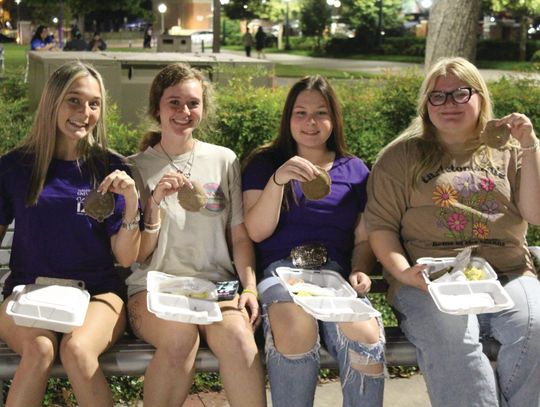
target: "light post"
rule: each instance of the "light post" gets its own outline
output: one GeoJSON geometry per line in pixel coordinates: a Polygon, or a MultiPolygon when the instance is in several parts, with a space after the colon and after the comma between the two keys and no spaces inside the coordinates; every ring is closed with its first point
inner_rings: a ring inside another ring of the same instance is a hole
{"type": "MultiPolygon", "coordinates": [[[[225,45],[226,43],[226,26],[225,13],[221,13],[223,14],[222,19],[223,23],[222,24],[222,45],[225,45]]],[[[222,7],[228,4],[229,4],[230,0],[220,0],[221,5],[222,7]]]]}
{"type": "Polygon", "coordinates": [[[167,8],[166,4],[162,3],[161,2],[158,6],[158,10],[161,16],[161,33],[165,35],[164,13],[165,14],[167,10],[167,8]]]}
{"type": "Polygon", "coordinates": [[[20,43],[21,41],[20,24],[20,10],[19,5],[20,7],[21,0],[15,0],[17,11],[17,26],[16,24],[17,30],[17,43],[21,44],[20,43]]]}
{"type": "Polygon", "coordinates": [[[291,48],[289,38],[289,1],[291,0],[284,0],[284,1],[286,5],[285,24],[285,50],[290,50],[291,48]]]}
{"type": "Polygon", "coordinates": [[[383,38],[384,34],[383,27],[383,0],[378,0],[379,10],[378,30],[379,31],[378,36],[378,47],[382,47],[383,38]]]}

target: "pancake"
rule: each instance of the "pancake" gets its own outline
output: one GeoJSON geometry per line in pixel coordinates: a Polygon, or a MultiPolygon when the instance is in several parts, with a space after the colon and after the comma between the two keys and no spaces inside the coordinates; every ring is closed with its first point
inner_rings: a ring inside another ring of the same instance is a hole
{"type": "Polygon", "coordinates": [[[188,211],[193,212],[197,212],[205,206],[208,201],[208,197],[204,189],[201,184],[195,181],[191,181],[192,186],[193,184],[193,189],[191,189],[187,186],[182,187],[178,192],[178,200],[181,207],[188,211]]]}
{"type": "Polygon", "coordinates": [[[331,180],[329,175],[327,171],[317,166],[320,172],[318,176],[314,179],[312,181],[302,182],[300,186],[304,194],[308,199],[313,200],[319,200],[324,198],[330,193],[331,189],[331,180]]]}
{"type": "Polygon", "coordinates": [[[115,206],[115,203],[113,193],[109,192],[102,194],[96,190],[92,190],[85,198],[83,202],[83,206],[86,214],[99,222],[103,222],[103,220],[107,218],[113,214],[115,206]]]}
{"type": "Polygon", "coordinates": [[[510,137],[510,131],[509,126],[503,125],[496,127],[495,124],[498,120],[491,120],[487,122],[487,123],[482,133],[482,138],[486,145],[492,148],[498,149],[506,145],[510,137]]]}

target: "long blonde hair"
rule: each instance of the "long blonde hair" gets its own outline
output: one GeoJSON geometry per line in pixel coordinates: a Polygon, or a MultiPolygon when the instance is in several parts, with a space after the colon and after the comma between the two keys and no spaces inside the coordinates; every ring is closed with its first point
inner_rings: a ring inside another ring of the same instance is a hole
{"type": "Polygon", "coordinates": [[[416,186],[425,171],[440,162],[440,158],[447,152],[437,139],[437,130],[430,119],[428,112],[428,96],[433,89],[438,78],[443,76],[452,75],[473,88],[481,99],[480,111],[476,128],[477,136],[470,143],[470,149],[474,151],[472,160],[480,160],[479,156],[490,158],[489,150],[479,139],[480,132],[488,121],[493,117],[492,104],[487,86],[479,71],[472,63],[461,57],[441,58],[427,74],[420,89],[417,108],[418,115],[406,130],[381,151],[380,155],[393,145],[406,141],[416,143],[421,159],[413,164],[412,171],[412,185],[416,186]]]}
{"type": "Polygon", "coordinates": [[[185,64],[181,63],[175,63],[165,67],[157,74],[152,83],[149,94],[149,101],[147,115],[151,123],[150,128],[141,140],[139,147],[140,151],[146,150],[149,146],[153,146],[161,140],[159,109],[161,97],[166,89],[179,83],[187,80],[194,79],[200,82],[203,92],[203,115],[198,130],[202,131],[210,128],[215,109],[213,94],[213,88],[211,84],[200,71],[185,64]]]}
{"type": "Polygon", "coordinates": [[[85,137],[80,140],[77,147],[78,159],[88,163],[94,186],[97,182],[99,163],[106,164],[106,153],[107,149],[106,134],[106,129],[104,117],[106,110],[106,93],[101,76],[93,67],[77,61],[68,63],[57,69],[46,82],[31,128],[27,136],[22,142],[18,149],[26,154],[33,155],[33,168],[29,187],[27,192],[26,201],[27,207],[36,205],[44,185],[57,142],[58,116],[60,107],[70,86],[81,77],[91,76],[98,82],[101,95],[101,113],[94,129],[85,137]]]}

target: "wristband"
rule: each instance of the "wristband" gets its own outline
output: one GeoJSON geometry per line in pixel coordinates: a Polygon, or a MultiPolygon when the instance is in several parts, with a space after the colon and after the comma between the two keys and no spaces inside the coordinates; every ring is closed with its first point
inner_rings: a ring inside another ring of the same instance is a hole
{"type": "Polygon", "coordinates": [[[540,146],[540,142],[537,138],[534,143],[532,145],[528,146],[522,146],[520,147],[521,151],[536,151],[540,146]]]}
{"type": "Polygon", "coordinates": [[[243,289],[242,294],[250,294],[254,295],[257,300],[258,298],[258,293],[256,291],[248,289],[243,289]]]}

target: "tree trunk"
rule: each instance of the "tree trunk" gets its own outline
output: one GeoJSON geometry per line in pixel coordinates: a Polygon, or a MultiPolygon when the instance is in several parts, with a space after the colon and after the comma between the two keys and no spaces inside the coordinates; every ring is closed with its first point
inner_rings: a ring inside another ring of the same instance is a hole
{"type": "Polygon", "coordinates": [[[526,59],[526,51],[527,39],[528,35],[529,21],[530,21],[527,15],[523,15],[521,18],[520,26],[520,30],[519,53],[519,61],[525,61],[526,59]]]}
{"type": "Polygon", "coordinates": [[[476,48],[478,28],[478,21],[480,16],[481,0],[435,0],[431,10],[428,25],[428,34],[426,47],[425,64],[426,70],[442,57],[460,56],[474,62],[476,54],[476,48]]]}

